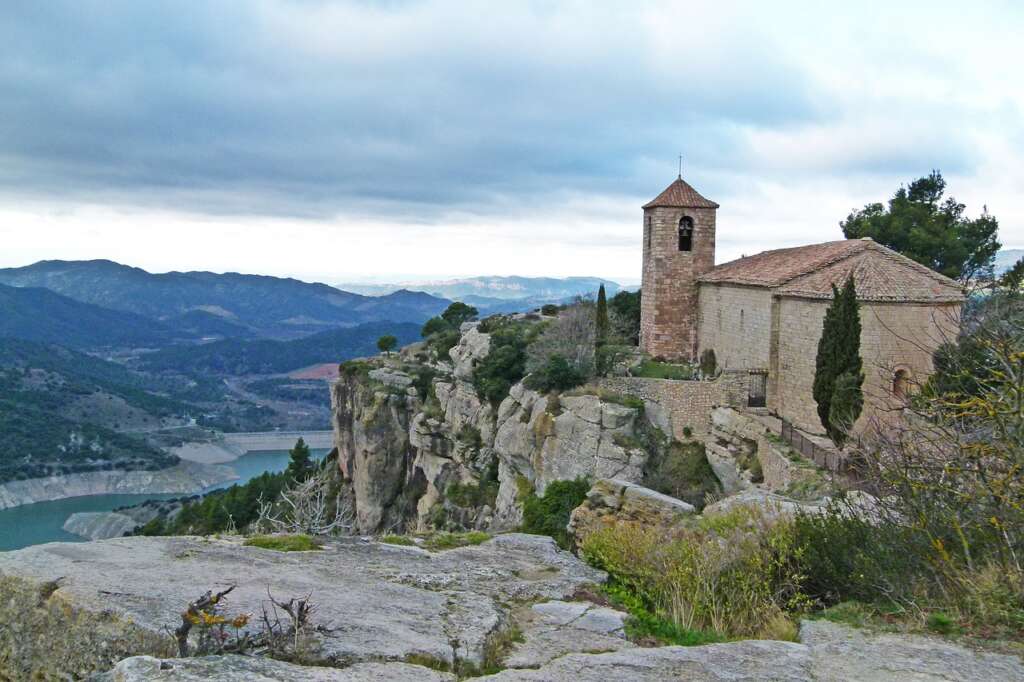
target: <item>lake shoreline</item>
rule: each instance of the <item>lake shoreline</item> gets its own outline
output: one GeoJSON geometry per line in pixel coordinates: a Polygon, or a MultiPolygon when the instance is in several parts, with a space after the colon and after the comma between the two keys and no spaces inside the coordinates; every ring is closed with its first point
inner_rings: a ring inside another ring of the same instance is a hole
{"type": "Polygon", "coordinates": [[[238,474],[231,467],[218,464],[208,464],[183,460],[173,467],[157,470],[118,470],[89,472],[5,482],[0,485],[0,511],[26,505],[69,498],[99,495],[122,494],[193,494],[197,491],[238,479],[238,474]]]}

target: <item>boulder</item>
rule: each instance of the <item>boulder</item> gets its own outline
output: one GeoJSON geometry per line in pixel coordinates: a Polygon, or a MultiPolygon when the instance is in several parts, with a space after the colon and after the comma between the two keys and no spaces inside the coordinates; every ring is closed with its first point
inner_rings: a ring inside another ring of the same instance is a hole
{"type": "Polygon", "coordinates": [[[419,657],[453,667],[462,661],[481,666],[489,640],[507,627],[513,604],[567,598],[583,587],[602,582],[605,574],[589,567],[545,537],[509,533],[479,545],[432,554],[421,549],[347,539],[328,542],[321,551],[281,552],[243,545],[240,538],[134,537],[83,543],[53,543],[0,554],[0,661],[11,679],[63,679],[111,669],[122,658],[140,655],[168,657],[175,651],[168,628],[178,627],[181,611],[204,592],[236,585],[223,604],[227,615],[256,614],[244,629],[259,633],[259,617],[268,599],[268,591],[280,600],[309,595],[315,606],[310,660],[323,665],[346,665],[359,662],[398,661],[419,657]]]}
{"type": "Polygon", "coordinates": [[[695,507],[688,503],[631,482],[613,479],[602,479],[595,482],[588,493],[585,501],[571,513],[568,529],[578,545],[593,531],[608,525],[624,521],[634,522],[647,526],[669,528],[696,512],[695,507]]]}
{"type": "Polygon", "coordinates": [[[738,494],[725,498],[707,506],[703,511],[704,515],[723,513],[730,511],[738,507],[751,507],[759,509],[769,516],[793,515],[799,511],[806,513],[820,513],[826,508],[827,500],[816,503],[804,503],[771,492],[760,488],[750,488],[738,494]]]}

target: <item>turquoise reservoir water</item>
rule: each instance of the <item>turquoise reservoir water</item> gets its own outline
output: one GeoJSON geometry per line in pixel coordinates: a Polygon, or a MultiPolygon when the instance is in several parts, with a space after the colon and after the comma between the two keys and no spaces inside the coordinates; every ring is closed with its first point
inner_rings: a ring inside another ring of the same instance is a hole
{"type": "MultiPolygon", "coordinates": [[[[25,505],[0,511],[0,552],[47,542],[60,541],[84,541],[81,537],[65,532],[62,527],[67,518],[73,513],[111,511],[116,508],[136,504],[153,499],[170,499],[182,496],[178,494],[147,494],[143,495],[116,494],[77,497],[25,505]]],[[[289,460],[288,450],[251,452],[228,464],[238,473],[240,479],[215,486],[211,489],[227,487],[235,483],[243,483],[267,471],[278,472],[285,469],[289,460]]],[[[312,454],[318,459],[326,455],[327,450],[313,450],[312,454]]]]}

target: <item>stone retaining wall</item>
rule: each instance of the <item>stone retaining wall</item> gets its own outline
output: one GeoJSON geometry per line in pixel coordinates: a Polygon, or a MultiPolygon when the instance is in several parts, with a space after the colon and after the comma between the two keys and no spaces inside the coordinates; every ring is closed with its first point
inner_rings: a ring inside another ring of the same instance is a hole
{"type": "Polygon", "coordinates": [[[684,427],[689,427],[694,435],[707,435],[710,431],[710,420],[713,409],[722,406],[741,406],[746,404],[749,374],[745,371],[726,371],[714,381],[675,380],[631,377],[611,377],[600,379],[596,383],[602,389],[635,396],[658,406],[668,424],[658,424],[668,428],[676,439],[682,439],[684,427]]]}

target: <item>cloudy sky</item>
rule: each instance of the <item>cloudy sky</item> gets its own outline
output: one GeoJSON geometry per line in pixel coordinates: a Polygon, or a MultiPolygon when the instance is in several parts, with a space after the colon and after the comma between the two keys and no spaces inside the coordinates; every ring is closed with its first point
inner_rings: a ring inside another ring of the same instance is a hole
{"type": "Polygon", "coordinates": [[[1024,247],[1024,11],[1020,2],[506,2],[255,0],[222,1],[6,0],[0,6],[0,266],[18,266],[42,259],[109,258],[155,271],[198,269],[289,275],[331,282],[486,274],[593,275],[639,280],[641,206],[675,178],[678,153],[684,154],[684,178],[719,204],[719,262],[768,248],[841,238],[838,222],[854,207],[887,198],[896,187],[937,167],[972,216],[985,206],[999,218],[1004,245],[1024,247]]]}

